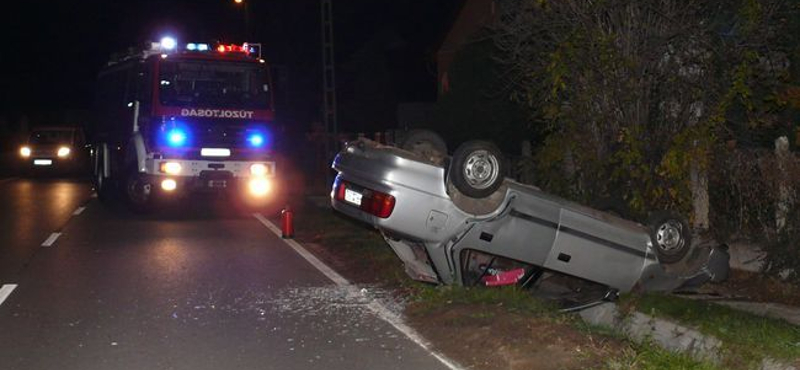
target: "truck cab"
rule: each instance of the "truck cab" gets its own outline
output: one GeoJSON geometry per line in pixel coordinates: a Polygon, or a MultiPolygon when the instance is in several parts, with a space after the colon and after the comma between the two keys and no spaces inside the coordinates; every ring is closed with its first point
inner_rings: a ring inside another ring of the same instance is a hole
{"type": "Polygon", "coordinates": [[[233,45],[193,43],[179,44],[173,40],[166,39],[136,51],[114,57],[101,72],[98,79],[92,158],[94,184],[101,200],[119,195],[136,210],[150,210],[165,198],[182,198],[199,192],[227,194],[232,200],[242,200],[251,205],[264,206],[280,202],[276,144],[277,140],[269,71],[265,62],[260,56],[260,44],[233,45]]]}

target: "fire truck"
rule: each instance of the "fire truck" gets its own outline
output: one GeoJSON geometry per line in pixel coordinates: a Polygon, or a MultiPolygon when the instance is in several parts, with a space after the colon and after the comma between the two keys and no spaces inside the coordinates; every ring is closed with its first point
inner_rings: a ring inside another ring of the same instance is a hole
{"type": "Polygon", "coordinates": [[[221,193],[252,206],[266,206],[280,202],[277,168],[276,133],[270,75],[259,44],[179,43],[172,37],[113,56],[98,75],[92,144],[93,183],[99,198],[105,200],[120,195],[134,210],[150,210],[169,198],[181,198],[198,192],[221,193]]]}

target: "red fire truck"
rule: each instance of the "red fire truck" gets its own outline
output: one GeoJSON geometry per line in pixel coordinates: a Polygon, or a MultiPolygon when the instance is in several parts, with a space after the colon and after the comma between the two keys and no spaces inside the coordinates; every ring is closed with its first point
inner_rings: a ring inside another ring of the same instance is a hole
{"type": "Polygon", "coordinates": [[[167,36],[159,42],[149,43],[144,47],[113,56],[98,77],[92,151],[93,181],[99,198],[105,200],[114,195],[120,195],[136,210],[148,210],[165,198],[175,198],[198,192],[223,193],[254,205],[274,204],[280,202],[275,147],[277,141],[269,71],[257,44],[233,45],[229,44],[179,43],[167,36]]]}

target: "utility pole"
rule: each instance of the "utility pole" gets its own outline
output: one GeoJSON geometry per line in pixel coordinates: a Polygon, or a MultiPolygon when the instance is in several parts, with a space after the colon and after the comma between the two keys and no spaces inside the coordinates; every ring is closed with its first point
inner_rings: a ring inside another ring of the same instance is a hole
{"type": "MultiPolygon", "coordinates": [[[[332,134],[333,139],[338,141],[338,130],[336,106],[335,71],[334,48],[332,9],[332,0],[321,0],[321,27],[322,49],[323,79],[323,123],[328,134],[332,134]]],[[[327,151],[330,156],[330,147],[327,151]]]]}

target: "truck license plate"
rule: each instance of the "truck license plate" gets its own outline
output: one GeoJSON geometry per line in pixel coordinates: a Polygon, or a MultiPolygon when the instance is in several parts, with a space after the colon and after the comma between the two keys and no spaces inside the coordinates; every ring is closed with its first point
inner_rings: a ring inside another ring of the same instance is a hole
{"type": "Polygon", "coordinates": [[[359,206],[361,205],[363,195],[359,192],[349,189],[345,188],[344,200],[349,203],[359,206]]]}
{"type": "Polygon", "coordinates": [[[227,185],[227,181],[225,180],[212,180],[208,181],[208,186],[211,188],[225,188],[227,185]]]}

